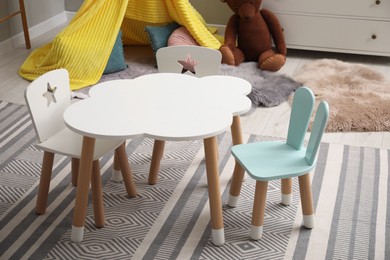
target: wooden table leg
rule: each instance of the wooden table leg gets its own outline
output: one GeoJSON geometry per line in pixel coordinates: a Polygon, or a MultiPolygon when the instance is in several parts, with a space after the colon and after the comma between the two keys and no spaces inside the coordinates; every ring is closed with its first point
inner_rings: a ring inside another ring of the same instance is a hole
{"type": "Polygon", "coordinates": [[[210,209],[213,244],[217,246],[223,245],[225,241],[224,234],[224,229],[222,211],[222,202],[220,188],[219,172],[218,159],[218,144],[216,136],[204,139],[204,145],[206,165],[209,198],[210,204],[210,209]]]}
{"type": "Polygon", "coordinates": [[[132,174],[130,166],[128,160],[126,152],[125,143],[122,144],[122,145],[118,147],[115,151],[115,158],[117,158],[120,168],[122,172],[122,175],[126,189],[127,193],[129,197],[136,197],[137,193],[132,174]]]}
{"type": "MultiPolygon", "coordinates": [[[[236,160],[232,178],[228,201],[227,204],[231,207],[236,207],[238,199],[241,189],[245,171],[241,166],[236,160]]],[[[242,144],[243,142],[241,126],[240,116],[233,116],[233,122],[231,126],[232,137],[232,141],[233,145],[242,144]]]]}
{"type": "Polygon", "coordinates": [[[156,184],[158,177],[159,170],[160,166],[161,159],[163,155],[165,145],[165,141],[163,140],[155,140],[154,143],[152,156],[150,169],[148,181],[149,184],[152,185],[156,184]]]}
{"type": "Polygon", "coordinates": [[[80,161],[80,166],[76,196],[75,203],[72,229],[71,236],[71,240],[75,242],[80,242],[83,240],[86,211],[88,203],[88,195],[91,178],[93,156],[95,145],[95,140],[96,139],[84,136],[83,138],[83,142],[80,161]]]}

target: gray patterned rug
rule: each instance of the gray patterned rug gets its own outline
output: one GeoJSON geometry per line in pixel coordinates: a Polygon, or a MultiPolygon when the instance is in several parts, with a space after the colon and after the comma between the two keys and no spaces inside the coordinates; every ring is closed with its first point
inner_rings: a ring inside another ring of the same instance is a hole
{"type": "MultiPolygon", "coordinates": [[[[246,178],[237,208],[223,208],[226,241],[225,245],[218,247],[212,246],[205,167],[201,141],[183,142],[168,142],[161,164],[161,170],[158,183],[153,186],[146,184],[153,141],[149,139],[129,139],[127,150],[139,195],[132,199],[126,198],[124,185],[109,181],[113,155],[108,155],[101,160],[106,217],[106,227],[99,229],[94,228],[92,208],[88,207],[85,237],[82,243],[70,242],[73,202],[75,190],[70,184],[70,160],[56,155],[47,213],[38,217],[34,211],[41,162],[43,154],[34,147],[35,136],[26,107],[0,101],[0,259],[245,259],[390,259],[390,253],[390,154],[389,150],[328,144],[322,144],[317,168],[313,175],[313,197],[316,210],[315,229],[309,230],[301,227],[302,218],[296,181],[293,182],[294,195],[292,206],[281,206],[279,182],[270,182],[266,208],[263,238],[258,241],[249,241],[249,230],[252,207],[254,183],[250,178],[246,178]]],[[[223,201],[226,201],[234,160],[230,154],[231,142],[230,132],[219,135],[219,153],[223,201]]],[[[245,136],[245,141],[252,142],[268,139],[260,136],[245,136]]]]}
{"type": "MultiPolygon", "coordinates": [[[[279,73],[258,70],[256,62],[246,62],[237,67],[224,64],[221,64],[219,71],[219,75],[227,75],[240,77],[249,81],[252,85],[252,92],[247,96],[251,99],[252,103],[255,107],[262,106],[269,107],[276,106],[286,101],[292,92],[303,84],[298,83],[286,75],[279,73]]],[[[123,79],[134,78],[146,74],[157,73],[156,62],[154,57],[147,58],[140,58],[135,61],[126,61],[128,67],[126,70],[111,74],[103,75],[100,82],[117,79],[123,79]]]]}

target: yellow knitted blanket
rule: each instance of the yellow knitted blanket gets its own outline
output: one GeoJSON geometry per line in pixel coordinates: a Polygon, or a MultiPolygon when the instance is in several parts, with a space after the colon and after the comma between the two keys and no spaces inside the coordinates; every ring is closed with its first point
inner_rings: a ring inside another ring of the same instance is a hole
{"type": "Polygon", "coordinates": [[[49,71],[60,68],[66,68],[69,72],[71,89],[76,90],[97,83],[102,75],[114,45],[119,29],[122,28],[123,34],[123,43],[130,45],[142,45],[149,44],[149,40],[144,30],[145,25],[159,25],[174,21],[186,27],[199,44],[216,49],[220,48],[220,42],[210,31],[202,17],[187,0],[85,0],[79,10],[66,28],[59,33],[51,42],[34,50],[28,57],[19,69],[19,73],[24,79],[32,80],[49,71]]]}

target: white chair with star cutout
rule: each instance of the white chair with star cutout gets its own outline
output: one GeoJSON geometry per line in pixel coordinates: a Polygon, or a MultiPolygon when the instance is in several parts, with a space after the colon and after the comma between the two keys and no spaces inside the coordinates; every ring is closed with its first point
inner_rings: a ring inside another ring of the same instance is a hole
{"type": "MultiPolygon", "coordinates": [[[[71,97],[68,71],[65,69],[58,69],[46,73],[42,75],[29,84],[25,92],[25,98],[35,130],[38,139],[36,146],[44,152],[39,186],[38,197],[36,203],[36,213],[39,215],[44,214],[46,210],[51,178],[54,156],[56,154],[72,157],[72,184],[77,187],[78,165],[82,150],[83,137],[77,134],[66,127],[64,123],[63,114],[66,108],[71,105],[71,97]]],[[[119,162],[127,192],[130,198],[136,196],[136,190],[128,162],[126,153],[124,140],[111,140],[97,139],[93,156],[92,177],[91,183],[93,204],[95,220],[95,224],[98,228],[104,226],[104,214],[99,159],[107,153],[114,150],[119,162]]]]}
{"type": "Polygon", "coordinates": [[[180,45],[178,46],[171,46],[165,47],[158,49],[156,54],[157,66],[160,73],[184,73],[193,75],[197,77],[202,77],[207,76],[214,75],[218,74],[221,62],[222,56],[218,50],[200,46],[184,45],[180,45]]]}
{"type": "MultiPolygon", "coordinates": [[[[201,46],[183,45],[176,46],[171,46],[160,48],[156,53],[157,66],[160,73],[174,73],[189,74],[197,77],[201,77],[215,75],[219,74],[219,69],[222,57],[221,53],[217,50],[201,46]]],[[[165,141],[155,139],[153,148],[152,161],[150,169],[148,183],[154,185],[157,181],[161,158],[163,155],[165,145],[165,141]]]]}

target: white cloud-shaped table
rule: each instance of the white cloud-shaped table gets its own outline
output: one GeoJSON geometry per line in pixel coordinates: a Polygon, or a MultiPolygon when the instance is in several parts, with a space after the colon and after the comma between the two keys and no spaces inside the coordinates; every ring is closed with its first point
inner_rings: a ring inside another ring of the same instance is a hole
{"type": "MultiPolygon", "coordinates": [[[[250,83],[240,78],[218,75],[199,78],[183,74],[157,73],[142,76],[135,79],[128,79],[103,82],[93,87],[90,92],[90,98],[72,104],[64,113],[65,124],[72,130],[94,141],[94,138],[105,138],[128,139],[138,136],[148,137],[159,140],[169,140],[176,141],[196,139],[204,139],[207,168],[213,236],[213,243],[217,245],[224,243],[221,201],[219,189],[218,161],[214,153],[217,149],[216,136],[224,131],[232,125],[232,118],[248,111],[252,105],[246,95],[250,93],[251,87],[250,83]]],[[[81,241],[83,236],[84,219],[80,218],[76,221],[77,214],[85,217],[85,207],[78,207],[77,200],[85,199],[88,193],[78,192],[76,198],[75,217],[73,222],[72,239],[81,241]]],[[[89,163],[90,159],[81,157],[80,170],[89,163]]],[[[89,180],[85,179],[85,189],[88,190],[89,180]]]]}

